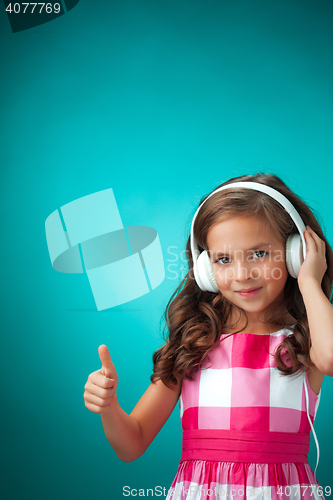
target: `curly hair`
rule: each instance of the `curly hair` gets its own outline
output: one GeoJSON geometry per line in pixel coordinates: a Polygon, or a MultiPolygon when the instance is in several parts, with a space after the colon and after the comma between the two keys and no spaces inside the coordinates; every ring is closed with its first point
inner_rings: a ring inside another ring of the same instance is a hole
{"type": "MultiPolygon", "coordinates": [[[[189,235],[186,246],[186,253],[188,264],[188,272],[172,295],[164,311],[165,325],[162,333],[166,343],[153,354],[153,374],[150,378],[151,382],[161,379],[169,388],[184,378],[192,380],[194,372],[200,368],[209,354],[221,341],[221,332],[234,308],[241,314],[247,312],[230,302],[221,294],[201,290],[193,278],[193,264],[189,235]],[[164,333],[167,327],[168,335],[164,333]]],[[[264,224],[268,224],[284,244],[290,234],[299,234],[297,227],[284,208],[274,199],[265,193],[238,187],[233,187],[217,193],[210,197],[200,210],[195,221],[193,231],[200,251],[207,250],[207,234],[212,226],[228,218],[240,216],[252,217],[264,224]]],[[[305,306],[297,281],[289,273],[284,289],[284,296],[272,311],[266,311],[265,322],[277,325],[281,328],[290,328],[293,333],[285,338],[275,351],[276,367],[285,375],[293,374],[303,367],[313,366],[309,355],[311,344],[309,328],[305,306]],[[286,312],[298,321],[292,325],[286,325],[284,317],[286,312]]],[[[297,210],[305,225],[309,225],[326,244],[326,253],[327,267],[321,283],[322,290],[332,304],[333,260],[333,252],[311,208],[298,196],[276,175],[259,172],[253,175],[247,175],[231,178],[213,190],[236,181],[258,182],[271,187],[283,194],[297,210]]],[[[200,206],[209,195],[201,198],[200,206]]],[[[244,331],[248,324],[247,318],[246,323],[240,331],[244,331]]]]}

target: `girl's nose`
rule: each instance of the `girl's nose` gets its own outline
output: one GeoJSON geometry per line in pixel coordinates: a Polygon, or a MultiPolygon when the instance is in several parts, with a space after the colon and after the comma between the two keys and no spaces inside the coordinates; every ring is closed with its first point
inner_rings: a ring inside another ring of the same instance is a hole
{"type": "Polygon", "coordinates": [[[241,260],[237,260],[234,267],[235,271],[235,279],[239,281],[243,281],[246,280],[250,277],[250,271],[249,266],[246,265],[246,262],[245,262],[241,260]]]}

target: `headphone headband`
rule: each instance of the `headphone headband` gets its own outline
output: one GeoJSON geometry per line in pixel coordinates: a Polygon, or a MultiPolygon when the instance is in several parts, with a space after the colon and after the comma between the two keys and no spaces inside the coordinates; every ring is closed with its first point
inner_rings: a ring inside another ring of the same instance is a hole
{"type": "Polygon", "coordinates": [[[200,284],[200,279],[198,275],[197,262],[200,253],[198,247],[197,241],[194,237],[193,230],[195,220],[200,210],[206,201],[212,196],[218,192],[235,187],[239,187],[256,190],[267,194],[277,201],[288,213],[294,222],[301,236],[304,261],[306,256],[306,244],[304,236],[305,226],[303,221],[293,205],[290,202],[287,198],[278,191],[264,184],[248,181],[238,181],[240,182],[231,183],[218,188],[209,195],[198,208],[193,218],[191,226],[191,237],[190,235],[191,250],[193,262],[193,269],[195,280],[200,284]]]}

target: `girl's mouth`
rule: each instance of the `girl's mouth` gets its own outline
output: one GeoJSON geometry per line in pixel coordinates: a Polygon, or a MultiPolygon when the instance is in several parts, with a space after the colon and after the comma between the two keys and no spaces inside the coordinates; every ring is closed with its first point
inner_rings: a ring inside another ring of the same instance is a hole
{"type": "Polygon", "coordinates": [[[247,292],[243,292],[239,291],[237,292],[240,296],[245,297],[249,297],[249,298],[254,296],[260,291],[262,287],[254,289],[252,289],[252,291],[247,292]]]}

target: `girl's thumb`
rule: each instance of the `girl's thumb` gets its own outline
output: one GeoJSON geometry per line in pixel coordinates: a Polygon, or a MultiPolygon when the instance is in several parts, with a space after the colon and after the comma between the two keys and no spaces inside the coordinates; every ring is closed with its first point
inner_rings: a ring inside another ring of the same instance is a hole
{"type": "Polygon", "coordinates": [[[106,345],[100,345],[98,349],[99,356],[102,363],[102,368],[101,370],[104,375],[110,378],[112,378],[114,366],[111,360],[111,358],[110,354],[106,345]]]}

